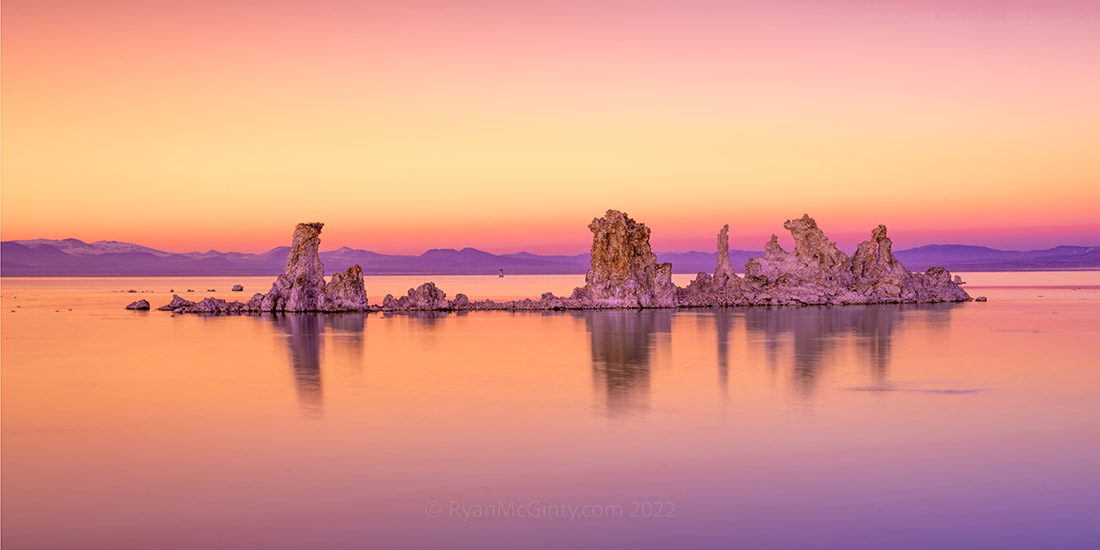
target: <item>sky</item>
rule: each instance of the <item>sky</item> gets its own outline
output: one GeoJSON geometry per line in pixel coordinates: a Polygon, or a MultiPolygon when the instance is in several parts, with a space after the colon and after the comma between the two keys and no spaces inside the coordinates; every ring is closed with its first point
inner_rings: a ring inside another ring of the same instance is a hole
{"type": "Polygon", "coordinates": [[[167,250],[266,250],[286,243],[298,221],[325,221],[324,249],[345,245],[384,252],[416,253],[429,248],[471,246],[495,252],[575,253],[589,248],[588,222],[613,207],[650,226],[656,250],[711,250],[719,226],[731,224],[731,247],[755,250],[788,219],[809,212],[841,246],[851,248],[879,223],[887,224],[897,247],[936,243],[980,244],[1005,248],[1038,248],[1062,244],[1100,244],[1100,1],[881,1],[480,1],[4,0],[2,8],[0,231],[3,239],[66,238],[127,240],[167,250]]]}

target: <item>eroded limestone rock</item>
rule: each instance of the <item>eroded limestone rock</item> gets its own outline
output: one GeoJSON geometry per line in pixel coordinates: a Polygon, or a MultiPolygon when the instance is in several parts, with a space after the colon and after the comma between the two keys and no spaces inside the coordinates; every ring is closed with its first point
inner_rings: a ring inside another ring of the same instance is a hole
{"type": "Polygon", "coordinates": [[[741,278],[736,275],[729,258],[728,225],[724,225],[717,237],[717,245],[718,259],[714,275],[702,272],[685,287],[677,289],[677,304],[681,306],[699,307],[741,305],[747,303],[741,278]]]}
{"type": "Polygon", "coordinates": [[[725,224],[717,235],[717,252],[718,256],[715,274],[723,274],[734,277],[736,276],[729,257],[729,240],[728,235],[729,229],[729,225],[725,224]]]}
{"type": "Polygon", "coordinates": [[[911,273],[892,255],[892,245],[885,226],[880,225],[872,231],[870,240],[861,243],[851,258],[844,254],[823,233],[812,218],[806,215],[783,224],[791,232],[796,244],[794,251],[789,253],[782,249],[774,235],[765,248],[765,257],[751,259],[746,266],[749,304],[847,304],[964,301],[970,298],[943,268],[934,268],[922,273],[911,273]]]}
{"type": "Polygon", "coordinates": [[[194,305],[194,302],[182,298],[177,295],[173,294],[172,300],[167,304],[156,308],[161,311],[174,311],[181,308],[181,307],[194,305]]]}
{"type": "Polygon", "coordinates": [[[594,236],[591,252],[591,266],[587,273],[585,286],[575,290],[572,298],[584,307],[674,307],[676,303],[676,288],[671,279],[671,264],[666,263],[658,264],[649,242],[650,230],[644,224],[636,222],[624,213],[614,210],[608,210],[603,218],[595,218],[589,226],[594,236]]]}
{"type": "Polygon", "coordinates": [[[367,309],[368,301],[364,285],[362,271],[359,265],[354,265],[345,271],[334,273],[328,283],[324,285],[323,293],[324,299],[323,306],[325,311],[359,311],[367,309]]]}
{"type": "Polygon", "coordinates": [[[157,309],[186,313],[225,314],[312,311],[368,311],[527,310],[735,306],[740,305],[816,305],[963,301],[971,299],[946,269],[932,268],[923,273],[911,273],[894,257],[885,226],[876,227],[850,258],[833,243],[807,214],[784,224],[796,243],[792,252],[785,251],[774,234],[765,246],[763,257],[751,259],[745,266],[746,277],[738,277],[729,259],[728,224],[717,233],[717,263],[714,273],[701,273],[687,286],[679,289],[671,281],[671,264],[658,264],[649,242],[650,229],[621,212],[609,209],[603,218],[595,218],[589,226],[593,234],[592,260],[583,285],[566,298],[545,292],[538,300],[473,300],[459,293],[452,302],[433,282],[425,283],[398,298],[388,294],[380,305],[368,307],[361,268],[356,265],[324,282],[323,266],[318,255],[322,223],[297,225],[285,272],[276,279],[267,295],[257,293],[246,303],[211,298],[195,303],[174,295],[170,303],[157,309]]]}
{"type": "Polygon", "coordinates": [[[453,309],[453,304],[446,299],[446,294],[432,282],[427,282],[414,289],[409,289],[407,295],[395,299],[392,295],[388,295],[383,299],[382,309],[388,311],[394,311],[411,310],[415,311],[448,310],[453,309]]]}
{"type": "MultiPolygon", "coordinates": [[[[260,302],[258,310],[272,312],[320,312],[359,311],[366,310],[368,304],[360,266],[356,265],[343,272],[334,274],[331,281],[326,284],[324,277],[324,266],[319,257],[320,237],[324,223],[299,223],[295,229],[285,271],[276,280],[269,291],[260,302]]],[[[247,305],[250,311],[254,305],[255,297],[247,305]]]]}
{"type": "Polygon", "coordinates": [[[324,223],[299,223],[293,234],[292,243],[284,273],[278,277],[265,297],[261,306],[264,311],[281,312],[325,311],[324,294],[324,268],[319,256],[320,236],[324,223]]]}

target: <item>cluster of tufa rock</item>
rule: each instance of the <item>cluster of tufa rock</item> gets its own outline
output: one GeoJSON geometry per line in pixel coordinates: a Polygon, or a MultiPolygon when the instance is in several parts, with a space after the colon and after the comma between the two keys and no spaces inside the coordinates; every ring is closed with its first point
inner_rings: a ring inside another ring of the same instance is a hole
{"type": "Polygon", "coordinates": [[[774,234],[765,246],[764,256],[747,261],[743,278],[736,273],[729,259],[729,225],[724,226],[717,235],[717,263],[714,273],[700,273],[683,289],[672,283],[672,264],[658,263],[649,243],[650,230],[624,213],[609,209],[603,217],[594,219],[589,227],[593,234],[591,262],[583,287],[576,288],[568,298],[545,293],[540,298],[511,301],[471,300],[462,293],[451,299],[432,282],[425,283],[397,298],[388,294],[380,305],[369,306],[359,265],[333,275],[327,284],[319,254],[321,223],[298,224],[284,273],[278,277],[267,294],[256,294],[245,303],[212,298],[193,303],[174,294],[170,303],[157,309],[185,313],[232,314],[270,312],[422,311],[592,309],[748,306],[763,305],[822,305],[957,302],[971,298],[944,268],[932,268],[922,273],[909,272],[894,256],[885,225],[876,227],[850,258],[836,246],[807,214],[783,224],[795,240],[794,251],[783,250],[774,234]]]}
{"type": "Polygon", "coordinates": [[[278,276],[267,294],[256,293],[247,302],[231,301],[210,297],[197,302],[193,302],[174,295],[170,303],[158,308],[179,313],[227,314],[297,312],[339,312],[364,311],[369,308],[360,266],[354,265],[346,271],[334,274],[329,282],[324,281],[324,268],[319,255],[321,223],[299,223],[294,231],[291,248],[284,273],[278,276]]]}
{"type": "Polygon", "coordinates": [[[804,215],[800,218],[785,222],[784,227],[791,233],[796,245],[792,253],[782,249],[775,234],[766,244],[764,257],[750,259],[745,266],[745,278],[740,278],[723,267],[721,258],[728,257],[728,239],[725,228],[719,236],[719,266],[714,275],[702,273],[678,294],[680,305],[828,305],[890,303],[928,303],[965,301],[971,298],[944,268],[932,268],[923,273],[910,272],[893,255],[891,241],[883,224],[872,230],[870,240],[862,242],[850,258],[828,239],[810,216],[804,215]]]}

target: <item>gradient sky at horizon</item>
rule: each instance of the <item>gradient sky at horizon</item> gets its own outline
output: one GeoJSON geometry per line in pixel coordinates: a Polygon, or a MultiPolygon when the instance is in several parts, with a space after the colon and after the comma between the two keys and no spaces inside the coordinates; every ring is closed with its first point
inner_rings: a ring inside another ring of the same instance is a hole
{"type": "Polygon", "coordinates": [[[0,231],[4,239],[48,238],[115,239],[177,251],[208,249],[258,251],[285,244],[296,221],[325,221],[325,249],[345,245],[392,253],[468,245],[492,251],[577,252],[588,248],[588,221],[612,207],[650,225],[657,250],[711,249],[717,228],[729,222],[732,247],[756,249],[788,219],[809,211],[832,238],[848,248],[885,222],[899,248],[942,241],[1023,249],[1100,242],[1100,1],[906,1],[650,2],[566,1],[557,2],[145,1],[4,0],[2,17],[2,170],[0,231]]]}

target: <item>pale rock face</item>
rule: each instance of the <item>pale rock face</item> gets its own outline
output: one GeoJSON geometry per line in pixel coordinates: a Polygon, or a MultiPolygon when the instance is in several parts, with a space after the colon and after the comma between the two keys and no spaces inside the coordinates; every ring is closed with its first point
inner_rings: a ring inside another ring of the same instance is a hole
{"type": "Polygon", "coordinates": [[[849,260],[846,254],[839,250],[834,242],[830,241],[812,218],[807,213],[800,218],[784,222],[784,228],[790,231],[795,241],[795,254],[803,263],[811,265],[815,264],[821,267],[823,271],[829,271],[847,267],[849,260]]]}
{"type": "Polygon", "coordinates": [[[182,298],[177,295],[173,294],[173,297],[169,304],[156,308],[161,311],[174,311],[182,307],[187,306],[193,306],[194,302],[187,300],[182,298]]]}
{"type": "Polygon", "coordinates": [[[677,289],[677,305],[698,307],[739,305],[747,303],[743,290],[741,278],[736,275],[729,258],[728,225],[724,225],[717,237],[717,247],[718,257],[716,269],[713,276],[707,273],[699,273],[695,279],[689,283],[687,287],[677,289]]]}
{"type": "Polygon", "coordinates": [[[452,303],[453,308],[457,310],[462,310],[470,308],[471,303],[467,295],[462,293],[457,293],[452,303]]]}
{"type": "MultiPolygon", "coordinates": [[[[382,309],[388,311],[413,310],[417,311],[430,310],[448,310],[453,309],[453,304],[446,299],[446,293],[441,290],[432,282],[427,282],[414,289],[409,289],[407,295],[396,299],[392,295],[388,295],[383,299],[382,309]]],[[[467,300],[466,305],[471,305],[465,295],[459,295],[467,300]]]]}
{"type": "Polygon", "coordinates": [[[730,277],[736,277],[735,272],[729,257],[729,239],[728,235],[729,229],[729,225],[725,224],[717,235],[717,249],[718,259],[715,274],[724,274],[730,277]]]}
{"type": "Polygon", "coordinates": [[[872,231],[870,240],[861,242],[851,260],[853,279],[851,289],[873,301],[887,301],[893,299],[911,299],[916,297],[913,288],[914,276],[892,255],[892,242],[887,236],[886,225],[879,225],[872,231]]]}
{"type": "Polygon", "coordinates": [[[223,299],[209,297],[190,305],[183,306],[175,310],[176,313],[195,313],[213,315],[221,315],[246,313],[244,306],[246,305],[238,301],[234,301],[230,302],[223,299]]]}
{"type": "Polygon", "coordinates": [[[420,310],[449,309],[451,304],[446,299],[446,293],[439,289],[433,282],[427,282],[414,289],[409,290],[407,296],[402,298],[407,298],[410,309],[420,310]]]}
{"type": "Polygon", "coordinates": [[[574,292],[573,299],[582,301],[590,307],[672,307],[676,305],[676,288],[671,279],[671,264],[658,264],[649,242],[650,230],[643,224],[636,222],[624,213],[609,209],[603,218],[597,218],[588,226],[594,236],[591,254],[591,267],[586,275],[586,285],[574,292]]]}
{"type": "Polygon", "coordinates": [[[324,311],[324,268],[319,256],[320,233],[324,223],[299,223],[294,231],[286,268],[283,274],[278,277],[265,297],[262,306],[263,311],[282,312],[324,311]]]}
{"type": "Polygon", "coordinates": [[[751,259],[746,265],[747,293],[749,302],[755,304],[808,304],[857,303],[863,301],[847,288],[852,279],[850,259],[827,238],[811,217],[805,216],[785,222],[784,227],[790,231],[795,242],[794,252],[787,252],[779,245],[775,234],[765,246],[765,257],[751,259]]]}
{"type": "Polygon", "coordinates": [[[143,299],[141,299],[131,303],[126,306],[126,309],[131,310],[150,310],[150,305],[148,301],[143,299]]]}
{"type": "Polygon", "coordinates": [[[912,301],[924,303],[931,302],[946,302],[967,301],[971,299],[968,293],[957,283],[953,281],[950,273],[945,268],[935,267],[929,269],[922,273],[912,273],[915,280],[914,288],[915,296],[912,301]]]}
{"type": "Polygon", "coordinates": [[[265,295],[261,293],[255,293],[249,300],[245,305],[245,310],[252,312],[258,312],[262,311],[262,307],[265,295]]]}
{"type": "Polygon", "coordinates": [[[966,301],[970,298],[960,285],[961,279],[953,276],[944,268],[932,268],[923,273],[914,273],[905,268],[892,253],[892,242],[887,235],[886,226],[880,225],[871,232],[871,239],[860,244],[851,260],[852,278],[851,290],[869,303],[966,301]]]}
{"type": "Polygon", "coordinates": [[[827,238],[811,217],[805,216],[785,222],[784,227],[791,232],[795,242],[794,252],[787,252],[779,245],[775,234],[765,246],[765,257],[751,259],[746,265],[746,275],[755,286],[808,286],[818,287],[797,294],[806,294],[830,296],[847,286],[851,279],[849,258],[827,238]]]}
{"type": "Polygon", "coordinates": [[[346,271],[333,274],[329,283],[325,284],[323,291],[325,311],[359,311],[366,310],[368,306],[368,301],[364,285],[362,271],[359,265],[354,265],[346,271]]]}
{"type": "Polygon", "coordinates": [[[804,215],[801,219],[790,220],[784,224],[795,239],[796,246],[793,253],[785,252],[774,237],[765,247],[765,257],[751,259],[746,266],[750,288],[748,295],[750,304],[842,304],[935,302],[968,300],[969,296],[943,268],[933,268],[924,273],[911,273],[892,255],[892,243],[883,224],[871,231],[871,238],[859,245],[855,254],[850,259],[828,240],[811,217],[804,215]]]}
{"type": "MultiPolygon", "coordinates": [[[[259,305],[259,310],[275,312],[361,311],[367,309],[367,299],[363,283],[361,268],[356,265],[344,272],[334,274],[331,282],[326,284],[324,277],[324,266],[319,257],[320,237],[324,223],[299,223],[295,229],[285,271],[276,280],[259,305]]],[[[254,303],[250,299],[249,308],[254,303]]]]}

